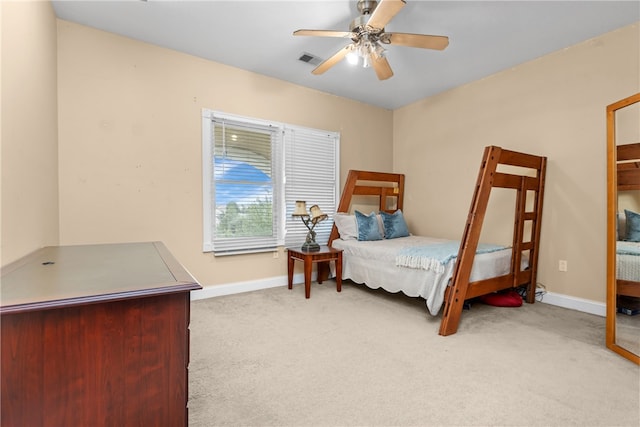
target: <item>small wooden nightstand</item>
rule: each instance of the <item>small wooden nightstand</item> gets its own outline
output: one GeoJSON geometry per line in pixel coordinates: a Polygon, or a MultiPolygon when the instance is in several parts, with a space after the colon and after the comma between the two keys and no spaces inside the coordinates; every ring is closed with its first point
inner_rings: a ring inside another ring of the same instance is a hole
{"type": "Polygon", "coordinates": [[[322,277],[327,277],[320,274],[324,269],[329,268],[329,262],[335,261],[336,269],[336,286],[337,292],[341,292],[342,278],[342,250],[333,248],[326,246],[321,246],[319,251],[304,251],[298,248],[287,248],[288,252],[288,289],[292,289],[293,281],[294,264],[295,260],[303,261],[304,265],[305,291],[305,297],[310,299],[310,294],[311,276],[313,263],[317,263],[318,273],[318,283],[322,283],[322,277]]]}

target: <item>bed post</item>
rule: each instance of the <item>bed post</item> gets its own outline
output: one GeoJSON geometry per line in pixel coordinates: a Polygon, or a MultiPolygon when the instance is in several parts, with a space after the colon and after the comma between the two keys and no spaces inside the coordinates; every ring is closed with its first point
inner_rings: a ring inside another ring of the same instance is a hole
{"type": "MultiPolygon", "coordinates": [[[[349,170],[349,171],[342,194],[337,210],[337,212],[348,212],[351,203],[351,199],[355,189],[358,179],[358,175],[359,171],[355,170],[349,170]]],[[[328,241],[328,246],[331,247],[333,242],[339,235],[337,227],[334,222],[328,241]]]]}
{"type": "Polygon", "coordinates": [[[473,255],[476,251],[492,184],[492,179],[498,163],[501,149],[497,147],[491,146],[485,148],[484,154],[465,227],[458,254],[457,261],[452,279],[452,284],[447,291],[444,310],[439,333],[444,336],[456,333],[469,283],[469,279],[473,262],[473,255]],[[472,255],[468,256],[469,251],[472,255]]]}
{"type": "Polygon", "coordinates": [[[531,277],[529,285],[527,289],[527,303],[534,303],[537,284],[537,276],[539,252],[539,243],[541,231],[541,221],[542,217],[544,193],[546,172],[546,157],[542,157],[538,171],[538,187],[535,199],[535,214],[533,232],[533,243],[532,251],[530,255],[531,277]]]}

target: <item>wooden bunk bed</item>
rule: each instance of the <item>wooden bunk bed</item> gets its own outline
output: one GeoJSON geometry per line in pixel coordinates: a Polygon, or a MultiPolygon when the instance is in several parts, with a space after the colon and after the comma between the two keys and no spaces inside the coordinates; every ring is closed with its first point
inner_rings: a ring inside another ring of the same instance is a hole
{"type": "MultiPolygon", "coordinates": [[[[617,189],[618,193],[628,191],[636,191],[640,190],[640,143],[620,145],[616,147],[617,189]]],[[[616,292],[617,296],[623,296],[640,298],[640,280],[631,280],[631,278],[621,279],[616,275],[616,292]]],[[[618,265],[618,271],[623,267],[622,263],[627,262],[636,263],[640,263],[640,256],[625,256],[618,250],[616,261],[618,265]]]]}
{"type": "MultiPolygon", "coordinates": [[[[547,158],[508,150],[495,146],[485,147],[473,197],[452,276],[444,292],[444,308],[439,333],[444,336],[454,334],[457,330],[465,300],[497,291],[523,286],[527,287],[527,303],[535,302],[535,294],[540,231],[547,158]],[[503,188],[516,190],[513,243],[510,249],[508,273],[495,277],[470,282],[471,275],[483,221],[487,207],[491,188],[503,188]],[[505,173],[496,171],[499,165],[514,166],[527,169],[530,174],[505,173]],[[523,253],[527,259],[528,268],[523,268],[523,253]],[[525,229],[530,230],[530,238],[526,242],[525,229]],[[532,201],[527,198],[533,194],[532,201]]],[[[390,213],[403,208],[404,184],[405,176],[400,174],[350,170],[337,211],[349,214],[354,196],[374,196],[378,198],[378,210],[390,213]]],[[[338,229],[334,223],[328,243],[331,247],[339,236],[338,229]]]]}

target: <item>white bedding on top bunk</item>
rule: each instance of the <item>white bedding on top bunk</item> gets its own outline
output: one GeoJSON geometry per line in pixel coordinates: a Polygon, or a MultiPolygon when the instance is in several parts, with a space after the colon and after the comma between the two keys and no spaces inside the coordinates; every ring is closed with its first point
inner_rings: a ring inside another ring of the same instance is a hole
{"type": "MultiPolygon", "coordinates": [[[[395,293],[401,291],[408,296],[424,298],[429,311],[433,316],[437,315],[443,303],[446,287],[453,274],[455,263],[455,258],[445,265],[444,272],[440,273],[430,270],[396,266],[396,255],[400,250],[409,246],[421,246],[444,242],[448,240],[421,236],[409,236],[400,238],[371,241],[344,240],[338,239],[333,241],[332,246],[337,249],[343,249],[343,262],[342,277],[367,286],[374,289],[381,288],[389,292],[395,293]]],[[[480,254],[475,256],[470,278],[471,282],[508,274],[510,269],[511,247],[503,250],[480,254]]],[[[528,263],[523,258],[523,267],[528,263]]]]}

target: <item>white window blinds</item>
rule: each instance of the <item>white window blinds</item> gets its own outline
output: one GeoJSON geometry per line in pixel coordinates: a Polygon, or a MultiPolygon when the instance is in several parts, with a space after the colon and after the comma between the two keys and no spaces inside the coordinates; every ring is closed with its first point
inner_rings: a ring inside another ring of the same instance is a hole
{"type": "MultiPolygon", "coordinates": [[[[306,200],[308,209],[316,203],[324,213],[331,217],[335,211],[339,184],[339,134],[226,114],[204,109],[203,114],[203,250],[217,255],[227,255],[274,250],[278,245],[301,246],[308,231],[300,219],[291,217],[297,200],[306,200]]],[[[316,241],[320,244],[326,244],[332,223],[330,219],[318,224],[314,230],[317,234],[316,241]]]]}
{"type": "Polygon", "coordinates": [[[327,244],[333,222],[331,219],[336,210],[339,178],[338,158],[339,154],[339,134],[330,132],[325,132],[302,128],[288,127],[285,132],[285,169],[286,229],[285,246],[300,246],[304,241],[308,230],[300,219],[291,216],[294,210],[296,200],[304,200],[308,208],[317,204],[323,212],[329,215],[330,219],[319,223],[315,228],[316,236],[316,242],[323,246],[327,244]]]}

